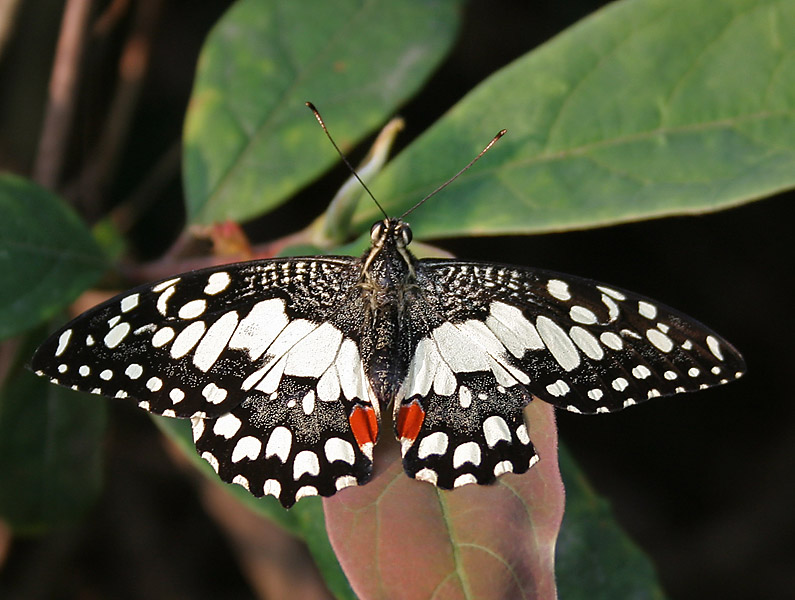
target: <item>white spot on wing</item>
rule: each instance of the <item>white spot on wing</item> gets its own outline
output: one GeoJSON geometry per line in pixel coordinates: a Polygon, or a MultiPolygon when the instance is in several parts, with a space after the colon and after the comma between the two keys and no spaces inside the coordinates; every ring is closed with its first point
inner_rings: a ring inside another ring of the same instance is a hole
{"type": "Polygon", "coordinates": [[[571,299],[571,295],[569,290],[569,286],[566,282],[556,279],[550,279],[547,284],[547,291],[555,298],[562,301],[567,301],[571,299]]]}
{"type": "Polygon", "coordinates": [[[597,339],[589,332],[585,329],[579,326],[575,326],[570,329],[569,334],[571,338],[580,350],[589,358],[595,360],[600,360],[604,357],[604,353],[597,339]]]}
{"type": "Polygon", "coordinates": [[[575,305],[570,308],[569,315],[572,320],[579,323],[590,325],[597,323],[598,320],[595,314],[589,309],[583,306],[575,305]]]}
{"type": "Polygon", "coordinates": [[[635,378],[640,379],[644,379],[648,377],[652,374],[650,370],[644,365],[638,365],[632,369],[632,373],[635,378]]]}
{"type": "Polygon", "coordinates": [[[152,338],[152,345],[155,347],[161,347],[171,341],[174,337],[175,333],[173,329],[169,327],[164,327],[155,333],[152,338]]]}
{"type": "Polygon", "coordinates": [[[613,289],[605,286],[597,286],[598,289],[606,294],[611,297],[617,300],[622,301],[626,299],[626,297],[624,294],[613,289]]]}
{"type": "Polygon", "coordinates": [[[173,388],[169,393],[169,397],[173,404],[177,404],[182,401],[185,397],[185,392],[178,388],[173,388]]]}
{"type": "Polygon", "coordinates": [[[448,444],[448,436],[443,432],[438,431],[432,433],[421,440],[418,449],[418,455],[421,460],[432,455],[442,455],[446,452],[448,444]]]}
{"type": "Polygon", "coordinates": [[[655,319],[657,315],[657,308],[653,305],[648,302],[644,301],[638,301],[638,310],[639,314],[649,319],[655,319]]]}
{"type": "Polygon", "coordinates": [[[302,408],[305,415],[309,416],[314,412],[315,406],[315,394],[313,390],[310,390],[304,397],[302,400],[302,408]]]}
{"type": "Polygon", "coordinates": [[[535,327],[523,314],[519,308],[500,302],[492,302],[490,306],[490,313],[486,320],[486,325],[512,355],[521,358],[527,350],[543,349],[544,345],[535,327]]]}
{"type": "Polygon", "coordinates": [[[112,348],[119,345],[131,330],[130,323],[124,322],[113,327],[104,338],[105,347],[112,348]]]}
{"type": "MultiPolygon", "coordinates": [[[[304,377],[314,377],[319,378],[334,361],[343,339],[342,332],[330,323],[326,322],[316,328],[301,339],[289,350],[284,372],[289,375],[304,377]]],[[[274,345],[278,345],[283,335],[298,321],[293,321],[279,337],[274,345]]]]}
{"type": "Polygon", "coordinates": [[[296,501],[302,498],[306,497],[317,496],[319,491],[313,486],[303,486],[297,490],[295,495],[296,501]]]}
{"type": "Polygon", "coordinates": [[[674,345],[672,340],[664,333],[656,329],[652,328],[647,330],[646,335],[650,342],[656,347],[663,352],[670,352],[673,348],[674,345]]]}
{"type": "Polygon", "coordinates": [[[203,314],[206,309],[206,300],[202,299],[196,299],[188,302],[179,309],[178,313],[178,317],[182,319],[193,319],[203,314]]]}
{"type": "Polygon", "coordinates": [[[346,440],[336,437],[328,439],[324,445],[324,449],[327,460],[331,463],[335,461],[340,460],[351,465],[353,465],[355,461],[355,452],[353,446],[346,440]]]}
{"type": "Polygon", "coordinates": [[[536,324],[539,334],[552,355],[562,368],[569,371],[577,367],[581,361],[577,350],[574,344],[562,328],[553,321],[544,315],[538,317],[536,324]]]}
{"type": "MultiPolygon", "coordinates": [[[[168,301],[175,291],[175,287],[172,286],[167,288],[160,294],[156,303],[156,307],[158,311],[161,315],[166,316],[168,305],[168,301]]],[[[154,291],[159,291],[155,289],[154,291]]]]}
{"type": "Polygon", "coordinates": [[[621,350],[623,347],[623,342],[621,338],[616,334],[612,332],[603,332],[600,336],[601,342],[606,346],[614,350],[621,350]]]}
{"type": "Polygon", "coordinates": [[[139,294],[135,293],[128,296],[122,299],[120,304],[122,312],[127,312],[138,306],[139,302],[139,294]]]}
{"type": "Polygon", "coordinates": [[[546,388],[547,392],[553,396],[558,397],[565,396],[570,390],[570,388],[566,382],[562,380],[558,380],[552,384],[547,385],[546,388]]]}
{"type": "Polygon", "coordinates": [[[179,282],[180,278],[174,278],[162,282],[154,286],[152,289],[153,292],[157,293],[162,291],[176,283],[179,282]]]}
{"type": "Polygon", "coordinates": [[[314,452],[307,450],[303,450],[297,454],[294,460],[293,469],[293,476],[296,481],[304,474],[308,474],[312,476],[317,476],[320,471],[320,467],[318,457],[314,452]]]}
{"type": "Polygon", "coordinates": [[[508,426],[504,419],[498,415],[492,415],[485,420],[483,424],[483,431],[488,447],[493,448],[500,440],[504,440],[510,442],[511,436],[508,426]]]}
{"type": "Polygon", "coordinates": [[[196,349],[193,359],[194,365],[202,371],[207,372],[213,365],[226,347],[237,326],[238,320],[238,315],[236,311],[229,311],[223,315],[209,328],[196,349]]]}
{"type": "Polygon", "coordinates": [[[474,474],[470,473],[466,473],[459,476],[455,479],[453,483],[453,487],[456,488],[461,487],[465,485],[477,483],[477,480],[474,474]]]}
{"type": "Polygon", "coordinates": [[[255,360],[259,358],[288,324],[288,319],[284,310],[285,305],[282,299],[270,299],[256,303],[246,317],[241,320],[228,344],[230,348],[243,350],[247,351],[251,360],[255,360]]]}
{"type": "Polygon", "coordinates": [[[147,381],[146,386],[150,391],[154,392],[159,391],[162,387],[163,383],[161,379],[157,377],[152,377],[147,381]]]}
{"type": "Polygon", "coordinates": [[[282,463],[286,463],[290,453],[292,442],[292,434],[290,430],[283,426],[278,426],[272,431],[267,444],[265,452],[265,457],[277,456],[282,463]]]}
{"type": "Polygon", "coordinates": [[[204,321],[195,321],[178,334],[171,347],[170,354],[173,359],[178,359],[189,353],[199,341],[205,331],[206,327],[204,321]]]}
{"type": "Polygon", "coordinates": [[[481,463],[481,450],[479,445],[475,441],[470,441],[461,444],[456,448],[453,457],[453,467],[455,470],[466,463],[470,463],[477,466],[481,463]]]}
{"type": "Polygon", "coordinates": [[[414,478],[421,481],[425,481],[434,485],[436,485],[438,479],[438,475],[433,469],[427,468],[420,469],[414,476],[414,478]]]}
{"type": "Polygon", "coordinates": [[[233,450],[231,458],[232,462],[236,463],[240,461],[244,458],[254,460],[259,456],[262,446],[262,444],[260,440],[252,436],[245,436],[238,441],[233,450]]]}
{"type": "Polygon", "coordinates": [[[209,402],[213,404],[219,404],[225,400],[227,396],[227,390],[219,387],[215,383],[211,382],[204,387],[202,391],[202,396],[209,402]]]}
{"type": "Polygon", "coordinates": [[[139,378],[143,374],[143,369],[141,365],[133,363],[126,368],[125,373],[129,378],[134,380],[139,378]]]}
{"type": "Polygon", "coordinates": [[[708,335],[706,339],[707,344],[709,349],[714,356],[723,362],[724,359],[720,345],[718,340],[712,335],[708,335]]]}
{"type": "Polygon", "coordinates": [[[212,274],[209,276],[207,284],[203,290],[206,295],[215,295],[225,290],[228,286],[231,280],[229,274],[226,272],[221,271],[212,274]]]}
{"type": "Polygon", "coordinates": [[[226,413],[218,418],[213,425],[213,433],[228,439],[232,438],[239,430],[242,425],[241,420],[231,413],[226,413]]]}

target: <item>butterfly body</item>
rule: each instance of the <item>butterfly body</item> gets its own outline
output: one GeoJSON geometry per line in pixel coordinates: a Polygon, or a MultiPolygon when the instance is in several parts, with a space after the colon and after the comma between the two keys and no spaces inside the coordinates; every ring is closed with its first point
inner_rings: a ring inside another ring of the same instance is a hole
{"type": "Polygon", "coordinates": [[[416,259],[408,250],[412,232],[401,219],[386,219],[373,224],[370,248],[360,257],[312,257],[260,260],[191,272],[130,290],[78,317],[43,343],[32,360],[32,369],[59,384],[108,396],[135,399],[146,411],[192,420],[195,447],[225,481],[241,484],[255,495],[274,495],[287,508],[305,495],[329,496],[346,487],[365,483],[371,477],[373,452],[383,412],[391,408],[407,475],[448,489],[471,483],[489,484],[505,472],[523,473],[537,460],[522,411],[535,397],[567,410],[584,413],[612,412],[656,396],[695,390],[733,380],[744,372],[743,359],[730,344],[701,324],[650,299],[589,280],[525,267],[443,259],[416,259]]]}

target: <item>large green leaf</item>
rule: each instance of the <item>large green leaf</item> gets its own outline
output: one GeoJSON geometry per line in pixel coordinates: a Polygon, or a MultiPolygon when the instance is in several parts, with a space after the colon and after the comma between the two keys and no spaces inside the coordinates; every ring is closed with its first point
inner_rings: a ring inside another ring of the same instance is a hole
{"type": "Polygon", "coordinates": [[[664,597],[651,562],[626,535],[614,519],[607,501],[596,495],[565,448],[561,447],[559,459],[561,472],[566,489],[566,510],[557,544],[556,557],[556,568],[559,596],[566,600],[612,600],[616,598],[631,598],[637,600],[660,600],[664,597]]]}
{"type": "MultiPolygon", "coordinates": [[[[0,517],[20,532],[31,533],[45,530],[51,527],[77,521],[93,505],[101,488],[101,445],[106,423],[107,403],[105,399],[76,392],[57,386],[25,370],[17,369],[0,391],[0,517]]],[[[30,354],[31,348],[26,347],[21,353],[23,359],[30,354]]]]}
{"type": "MultiPolygon", "coordinates": [[[[399,214],[470,160],[498,129],[506,127],[509,133],[469,172],[413,215],[414,236],[433,237],[456,235],[538,232],[590,227],[666,215],[712,211],[755,199],[795,185],[795,26],[795,0],[628,0],[610,5],[487,79],[388,166],[372,188],[391,214],[399,214]]],[[[375,207],[362,203],[357,216],[362,231],[378,216],[375,207]]]]}
{"type": "Polygon", "coordinates": [[[238,0],[210,34],[201,55],[197,77],[185,127],[184,173],[189,221],[205,223],[229,219],[245,220],[276,206],[335,162],[336,157],[303,102],[314,101],[332,127],[339,145],[347,147],[377,126],[417,89],[443,57],[454,37],[459,0],[409,0],[397,3],[386,0],[358,0],[286,2],[275,0],[238,0]]]}
{"type": "Polygon", "coordinates": [[[102,253],[83,223],[58,197],[44,189],[20,177],[5,174],[0,176],[0,309],[0,339],[26,330],[50,317],[73,300],[101,275],[106,266],[102,253]]]}

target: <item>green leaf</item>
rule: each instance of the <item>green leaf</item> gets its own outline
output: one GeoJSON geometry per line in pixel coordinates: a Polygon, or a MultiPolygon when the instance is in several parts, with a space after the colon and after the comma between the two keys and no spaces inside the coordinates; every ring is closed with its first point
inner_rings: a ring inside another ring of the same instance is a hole
{"type": "Polygon", "coordinates": [[[665,597],[650,561],[624,533],[613,517],[608,503],[595,494],[565,448],[561,446],[559,460],[566,491],[566,510],[557,544],[556,565],[559,597],[568,600],[630,598],[638,600],[660,600],[665,597]]]}
{"type": "MultiPolygon", "coordinates": [[[[669,215],[712,211],[763,197],[795,185],[795,26],[795,2],[788,0],[640,0],[613,3],[488,78],[385,169],[373,191],[391,214],[399,214],[467,163],[501,127],[509,132],[474,168],[414,214],[414,237],[437,237],[466,234],[524,233],[576,229],[669,215]]],[[[376,208],[362,203],[357,218],[357,229],[364,231],[378,215],[376,208]]]]}
{"type": "Polygon", "coordinates": [[[240,486],[223,483],[209,464],[199,456],[193,443],[189,421],[151,415],[158,426],[182,451],[203,474],[255,513],[276,523],[303,540],[307,545],[327,585],[337,598],[342,600],[355,598],[330,544],[325,528],[325,522],[320,498],[303,499],[289,510],[284,509],[274,497],[268,496],[257,498],[240,486]]]}
{"type": "Polygon", "coordinates": [[[338,160],[304,103],[311,99],[322,112],[341,148],[348,148],[386,119],[400,103],[412,95],[444,56],[452,42],[456,27],[458,0],[419,1],[357,0],[294,2],[239,0],[223,17],[208,38],[200,58],[196,82],[185,126],[184,174],[189,221],[203,223],[227,220],[245,220],[274,208],[338,160]]]}
{"type": "MultiPolygon", "coordinates": [[[[101,446],[107,417],[107,403],[105,399],[55,386],[25,370],[17,369],[0,392],[0,517],[19,533],[42,532],[52,527],[78,521],[94,503],[100,492],[102,480],[101,466],[102,458],[101,446]]],[[[29,356],[31,349],[23,346],[22,356],[29,356]]]]}
{"type": "Polygon", "coordinates": [[[0,176],[0,272],[3,284],[0,288],[0,338],[5,338],[30,328],[46,320],[72,301],[101,275],[106,266],[103,255],[87,229],[74,212],[52,193],[22,178],[6,174],[0,176]]]}

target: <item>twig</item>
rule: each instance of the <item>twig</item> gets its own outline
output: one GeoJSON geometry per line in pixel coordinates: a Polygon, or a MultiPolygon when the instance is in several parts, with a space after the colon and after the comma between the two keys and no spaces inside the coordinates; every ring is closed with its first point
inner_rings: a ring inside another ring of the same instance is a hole
{"type": "Polygon", "coordinates": [[[92,0],[68,0],[64,12],[49,88],[49,96],[37,155],[33,172],[34,179],[43,186],[53,189],[58,185],[65,156],[65,148],[70,130],[76,100],[78,77],[81,59],[87,37],[86,33],[91,12],[92,0]]]}
{"type": "Polygon", "coordinates": [[[18,9],[21,3],[21,0],[0,0],[0,59],[2,59],[3,53],[16,23],[16,18],[18,14],[18,9]]]}

